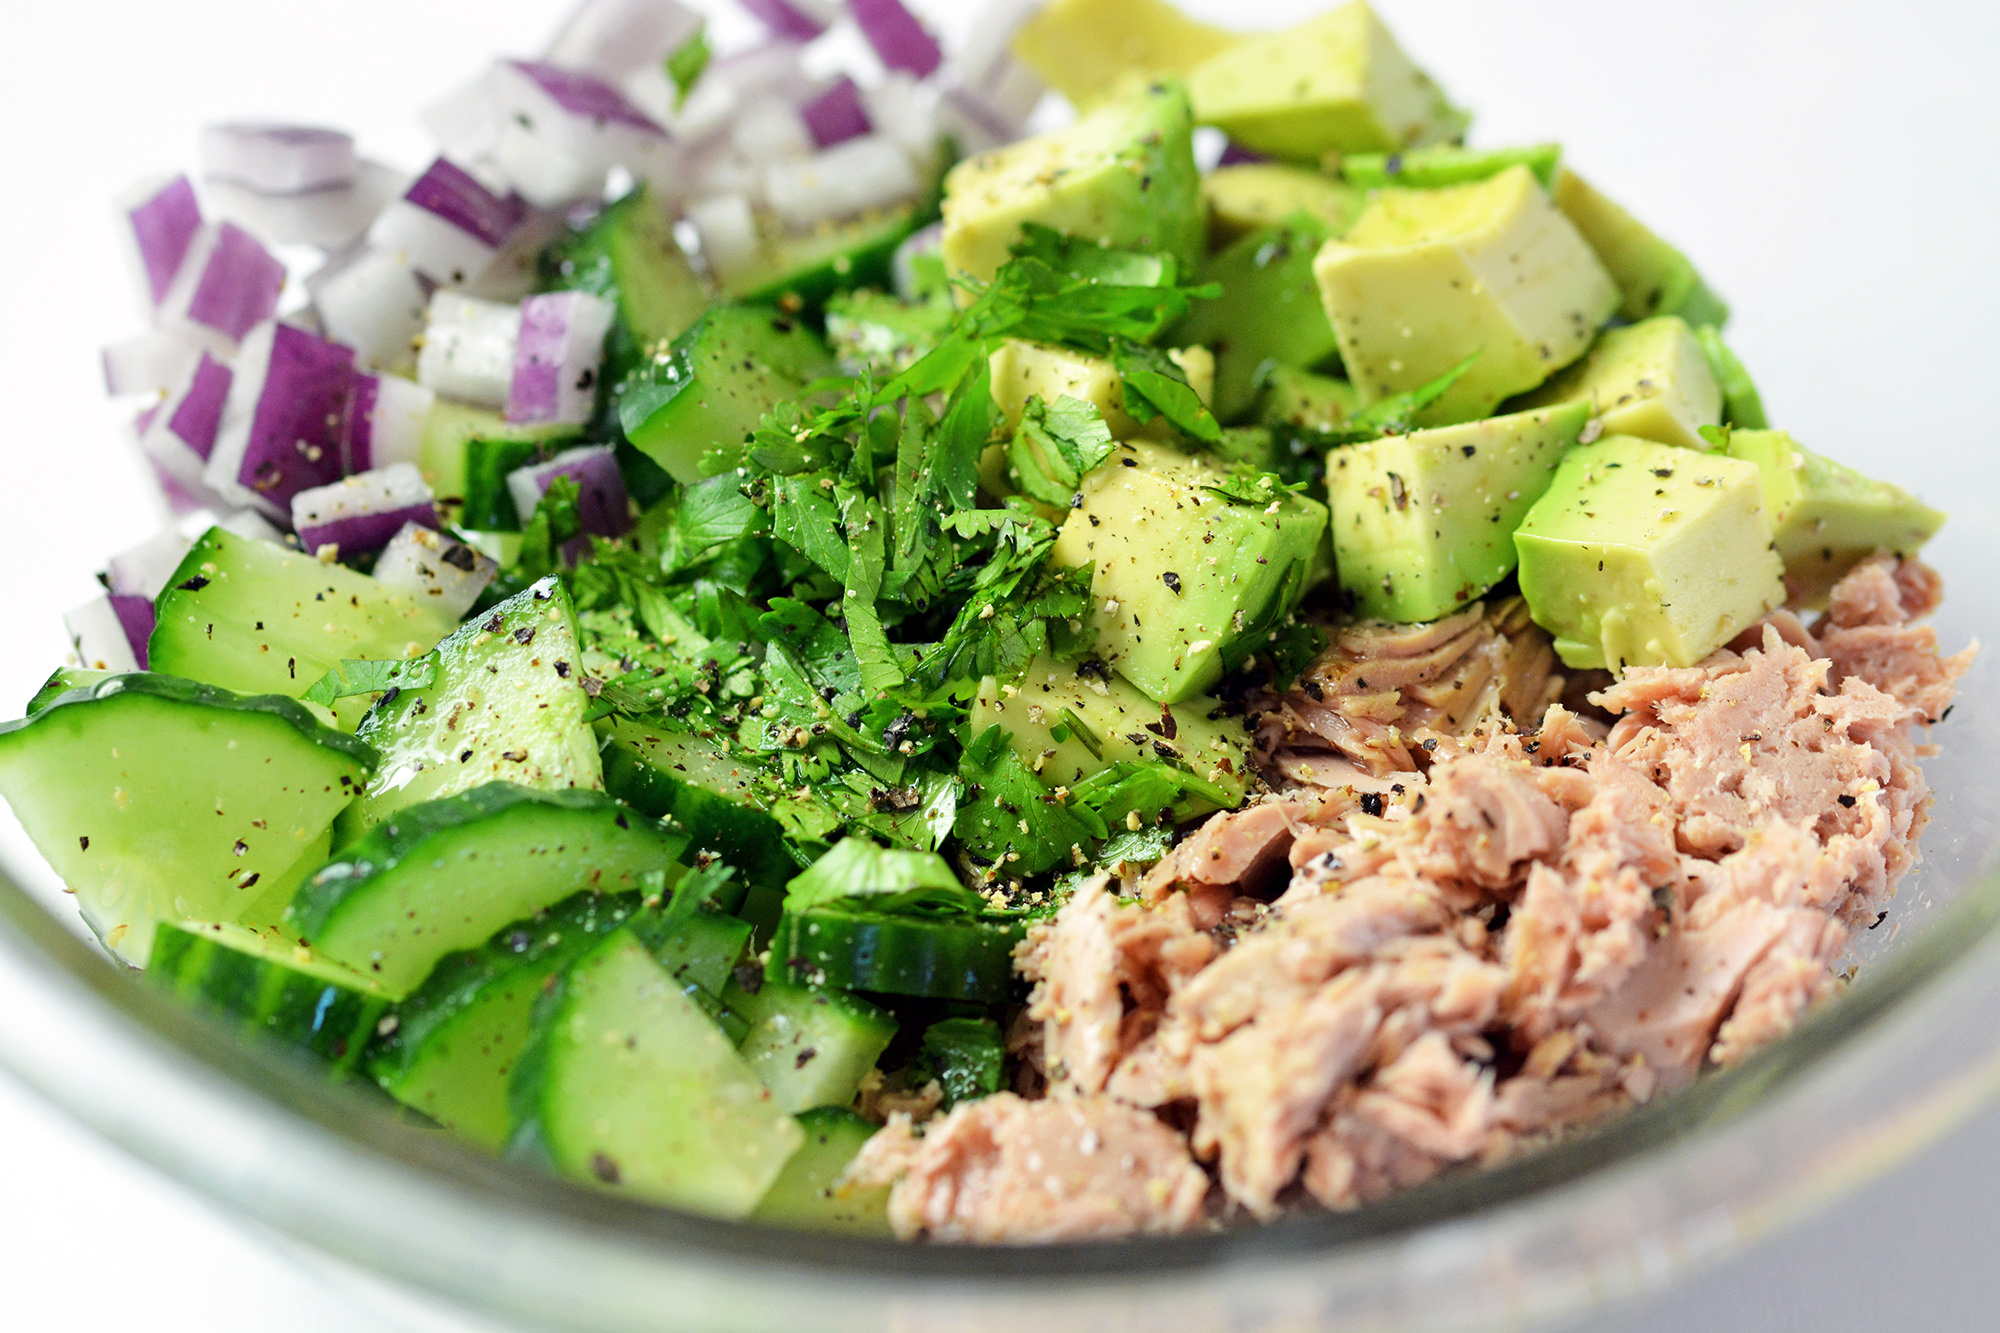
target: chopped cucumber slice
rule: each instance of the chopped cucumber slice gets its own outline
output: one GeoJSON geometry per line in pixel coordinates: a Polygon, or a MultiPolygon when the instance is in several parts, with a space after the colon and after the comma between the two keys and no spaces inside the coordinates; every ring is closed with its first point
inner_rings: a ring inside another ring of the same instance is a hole
{"type": "Polygon", "coordinates": [[[836,1181],[878,1127],[845,1108],[824,1107],[802,1113],[797,1119],[805,1141],[750,1216],[751,1220],[775,1225],[887,1238],[894,1235],[885,1214],[890,1187],[835,1189],[836,1181]]]}
{"type": "Polygon", "coordinates": [[[185,924],[162,923],[155,934],[148,969],[150,976],[189,1004],[235,1019],[243,1029],[328,1061],[336,1074],[344,1074],[358,1063],[389,1003],[368,978],[310,953],[276,932],[220,923],[185,924]]]}
{"type": "Polygon", "coordinates": [[[92,686],[118,673],[105,670],[76,667],[62,667],[53,672],[30,699],[24,711],[26,715],[32,715],[60,696],[73,690],[92,686]]]}
{"type": "Polygon", "coordinates": [[[1004,1082],[1005,1043],[998,1024],[990,1018],[953,1017],[934,1022],[924,1033],[920,1056],[938,1080],[944,1093],[943,1106],[948,1109],[961,1101],[973,1100],[999,1092],[1004,1082]]]}
{"type": "Polygon", "coordinates": [[[753,993],[731,981],[723,996],[724,1003],[751,1025],[739,1049],[782,1109],[795,1113],[818,1107],[844,1107],[852,1101],[863,1077],[875,1066],[899,1028],[892,1014],[845,992],[793,986],[767,980],[753,993]]]}
{"type": "Polygon", "coordinates": [[[431,647],[457,624],[452,618],[362,574],[273,544],[212,527],[189,551],[157,601],[158,620],[148,645],[151,669],[247,694],[277,694],[298,698],[341,660],[411,658],[431,647]]]}
{"type": "Polygon", "coordinates": [[[509,922],[525,918],[583,889],[607,893],[637,890],[648,875],[667,870],[685,848],[685,837],[594,792],[538,791],[504,782],[401,810],[307,880],[287,910],[286,921],[317,953],[366,973],[393,997],[408,996],[446,954],[480,945],[509,922]]]}
{"type": "Polygon", "coordinates": [[[603,789],[596,735],[584,717],[590,703],[584,691],[575,617],[568,595],[553,576],[500,603],[486,615],[459,628],[435,648],[436,675],[430,685],[385,694],[359,725],[356,733],[379,749],[383,757],[374,780],[341,822],[338,835],[343,844],[403,808],[499,781],[542,790],[603,789]]]}
{"type": "Polygon", "coordinates": [[[536,1017],[535,1034],[515,1076],[514,1091],[521,1122],[515,1148],[524,1155],[545,1154],[558,1170],[581,1182],[698,1212],[739,1219],[753,1210],[806,1137],[796,1122],[782,1111],[732,1044],[684,993],[635,935],[620,931],[574,964],[536,1017]]]}
{"type": "Polygon", "coordinates": [[[302,867],[375,763],[369,746],[319,724],[301,703],[269,695],[249,697],[170,676],[140,673],[112,676],[59,696],[25,719],[0,725],[0,790],[43,856],[76,894],[85,918],[110,949],[135,964],[146,961],[160,919],[235,922],[302,867]]]}
{"type": "Polygon", "coordinates": [[[760,793],[764,774],[752,762],[733,760],[720,742],[652,720],[644,722],[616,716],[598,724],[605,743],[601,753],[606,791],[651,816],[671,819],[688,832],[692,846],[713,852],[739,871],[749,885],[782,885],[800,870],[785,848],[781,824],[765,809],[760,793]]]}
{"type": "Polygon", "coordinates": [[[604,895],[585,891],[542,914],[505,926],[480,947],[444,958],[427,980],[398,1006],[395,1024],[369,1055],[369,1072],[396,1100],[423,1113],[469,1141],[496,1153],[503,1149],[513,1127],[507,1085],[529,1035],[534,1006],[565,967],[640,911],[640,894],[604,895]]]}
{"type": "Polygon", "coordinates": [[[965,916],[931,917],[857,913],[830,906],[799,911],[787,908],[780,922],[771,949],[769,973],[776,981],[809,986],[994,1003],[1012,1000],[1017,989],[1011,955],[1026,929],[1020,921],[965,916]]]}

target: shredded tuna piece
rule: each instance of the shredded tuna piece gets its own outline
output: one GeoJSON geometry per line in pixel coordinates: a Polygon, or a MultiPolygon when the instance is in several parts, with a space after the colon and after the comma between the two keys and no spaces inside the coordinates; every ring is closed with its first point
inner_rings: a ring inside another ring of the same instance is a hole
{"type": "Polygon", "coordinates": [[[1182,1137],[1149,1113],[1102,1098],[1031,1101],[1005,1092],[957,1106],[918,1138],[906,1116],[896,1116],[863,1147],[841,1183],[861,1187],[892,1185],[887,1215],[898,1236],[908,1240],[924,1233],[941,1240],[1027,1244],[1182,1231],[1199,1223],[1211,1182],[1189,1156],[1182,1137]]]}

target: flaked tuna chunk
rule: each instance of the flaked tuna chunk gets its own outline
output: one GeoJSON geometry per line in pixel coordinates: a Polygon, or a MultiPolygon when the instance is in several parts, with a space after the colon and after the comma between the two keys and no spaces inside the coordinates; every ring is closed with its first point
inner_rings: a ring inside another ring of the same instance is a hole
{"type": "Polygon", "coordinates": [[[1433,1030],[1415,1041],[1342,1104],[1306,1147],[1305,1187],[1326,1206],[1351,1208],[1423,1182],[1447,1165],[1481,1156],[1491,1145],[1496,1106],[1492,1073],[1456,1052],[1444,1034],[1433,1030]]]}
{"type": "Polygon", "coordinates": [[[1102,1098],[1027,1100],[1007,1092],[960,1104],[918,1137],[907,1117],[894,1117],[864,1145],[842,1182],[864,1188],[892,1184],[887,1213],[898,1237],[991,1243],[1032,1244],[1185,1231],[1199,1223],[1211,1182],[1190,1156],[1182,1137],[1149,1113],[1102,1098]]]}
{"type": "Polygon", "coordinates": [[[1900,625],[1933,613],[1942,601],[1942,581],[1935,571],[1917,559],[1901,560],[1883,551],[1858,564],[1836,584],[1830,595],[1825,624],[1841,628],[1900,625]]]}
{"type": "Polygon", "coordinates": [[[1567,813],[1544,793],[1531,766],[1485,755],[1471,755],[1433,768],[1424,800],[1413,804],[1398,860],[1417,875],[1495,890],[1511,885],[1524,863],[1550,855],[1562,845],[1568,821],[1567,813]]]}
{"type": "Polygon", "coordinates": [[[1317,816],[1319,803],[1313,800],[1268,802],[1212,816],[1150,871],[1142,886],[1142,895],[1155,902],[1169,885],[1189,883],[1231,887],[1233,893],[1256,893],[1270,876],[1285,868],[1287,853],[1296,835],[1317,816]]]}

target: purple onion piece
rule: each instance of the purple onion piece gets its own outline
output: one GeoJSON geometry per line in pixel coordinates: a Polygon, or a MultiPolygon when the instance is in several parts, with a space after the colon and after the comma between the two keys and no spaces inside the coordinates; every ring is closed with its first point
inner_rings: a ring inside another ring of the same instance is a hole
{"type": "Polygon", "coordinates": [[[903,70],[921,79],[933,73],[942,62],[942,51],[934,38],[899,0],[848,0],[848,8],[861,32],[888,68],[903,70]]]}
{"type": "Polygon", "coordinates": [[[149,599],[156,598],[191,546],[191,542],[172,529],[168,529],[148,541],[113,556],[107,563],[104,580],[111,594],[149,599]]]}
{"type": "Polygon", "coordinates": [[[247,338],[237,361],[227,408],[203,479],[233,503],[254,507],[281,521],[288,518],[292,498],[300,492],[337,481],[342,475],[347,413],[355,376],[353,351],[287,324],[266,324],[247,338]]]}
{"type": "Polygon", "coordinates": [[[149,669],[148,642],[156,623],[155,603],[150,597],[112,593],[107,599],[119,623],[138,669],[142,671],[149,669]]]}
{"type": "Polygon", "coordinates": [[[508,65],[534,83],[557,107],[575,117],[603,124],[618,124],[645,133],[664,135],[664,130],[637,108],[613,86],[592,76],[538,61],[509,61],[508,65]]]}
{"type": "Polygon", "coordinates": [[[740,0],[741,7],[760,20],[775,37],[794,42],[810,42],[823,34],[827,26],[825,22],[789,0],[740,0]]]}
{"type": "Polygon", "coordinates": [[[587,446],[565,451],[549,461],[515,470],[507,478],[510,494],[524,523],[530,516],[556,477],[570,477],[579,487],[578,517],[584,533],[608,537],[620,536],[632,527],[628,493],[611,446],[587,446]]]}
{"type": "Polygon", "coordinates": [[[432,390],[399,376],[358,375],[347,416],[348,431],[344,465],[350,475],[399,463],[416,463],[420,454],[424,425],[437,397],[432,390]]]}
{"type": "Polygon", "coordinates": [[[251,235],[230,223],[221,223],[216,229],[214,239],[188,298],[185,315],[190,322],[218,331],[233,341],[241,341],[250,330],[275,314],[286,278],[285,266],[251,235]]]}
{"type": "Polygon", "coordinates": [[[1258,164],[1269,161],[1268,157],[1242,145],[1231,139],[1225,146],[1217,163],[1218,167],[1238,165],[1258,164]]]}
{"type": "Polygon", "coordinates": [[[408,523],[435,528],[438,520],[433,494],[414,464],[404,463],[364,472],[332,484],[300,492],[291,499],[291,517],[303,548],[310,553],[332,544],[344,556],[372,553],[381,549],[408,523]]]}
{"type": "Polygon", "coordinates": [[[142,669],[145,638],[141,637],[136,644],[115,599],[107,595],[95,598],[66,612],[63,619],[78,661],[87,669],[127,672],[142,669]]]}
{"type": "Polygon", "coordinates": [[[435,607],[455,618],[463,616],[498,573],[498,563],[467,544],[416,523],[407,524],[388,541],[371,571],[378,583],[409,592],[422,604],[435,607]]]}
{"type": "Polygon", "coordinates": [[[101,356],[107,392],[114,397],[171,390],[176,384],[184,383],[204,351],[200,342],[182,329],[153,329],[104,347],[101,356]]]}
{"type": "Polygon", "coordinates": [[[430,214],[497,250],[526,219],[530,206],[517,195],[498,196],[446,158],[436,159],[404,194],[403,201],[430,214]]]}
{"type": "Polygon", "coordinates": [[[620,83],[643,67],[660,63],[700,29],[703,17],[676,0],[581,0],[547,48],[545,58],[550,64],[620,83]]]}
{"type": "Polygon", "coordinates": [[[203,352],[180,401],[174,405],[164,425],[204,462],[212,456],[216,438],[233,379],[232,369],[203,352]]]}
{"type": "Polygon", "coordinates": [[[520,328],[506,410],[507,420],[518,422],[562,422],[582,425],[595,408],[604,340],[616,315],[611,301],[585,292],[569,291],[530,296],[521,305],[520,328]]]}
{"type": "Polygon", "coordinates": [[[801,107],[801,115],[818,148],[823,149],[870,132],[873,127],[861,100],[859,89],[851,78],[845,76],[801,107]]]}
{"type": "Polygon", "coordinates": [[[353,136],[336,130],[294,125],[231,123],[204,127],[200,144],[204,177],[232,183],[266,194],[291,194],[344,185],[355,179],[356,165],[353,136]]]}
{"type": "Polygon", "coordinates": [[[203,222],[191,182],[182,174],[126,210],[125,218],[135,244],[150,303],[156,307],[163,302],[203,222]]]}

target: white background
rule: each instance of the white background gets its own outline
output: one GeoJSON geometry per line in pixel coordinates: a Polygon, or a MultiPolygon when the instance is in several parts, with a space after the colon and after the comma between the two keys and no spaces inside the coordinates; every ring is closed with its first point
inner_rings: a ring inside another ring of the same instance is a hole
{"type": "MultiPolygon", "coordinates": [[[[1960,531],[2000,515],[1994,402],[2000,193],[1991,163],[2000,114],[2000,12],[1988,5],[1930,0],[1878,5],[1686,0],[1668,5],[1572,0],[1378,0],[1404,42],[1477,117],[1476,143],[1561,139],[1579,168],[1690,252],[1737,310],[1730,337],[1758,377],[1775,420],[1820,450],[1889,474],[1952,511],[1960,531]]],[[[516,0],[351,0],[318,6],[275,0],[93,0],[7,12],[8,77],[0,83],[0,237],[0,429],[0,560],[14,609],[0,652],[0,700],[21,700],[62,652],[59,612],[90,595],[94,561],[150,532],[161,520],[102,400],[94,349],[137,328],[137,312],[111,240],[107,200],[141,174],[193,166],[195,128],[206,119],[270,116],[353,128],[366,152],[415,168],[427,155],[414,110],[496,52],[531,53],[554,25],[560,6],[516,0]]],[[[103,1147],[0,1079],[0,1328],[27,1330],[347,1330],[391,1327],[167,1183],[103,1147]]],[[[1657,1331],[1968,1329],[2000,1327],[2000,1114],[1986,1115],[1895,1176],[1654,1308],[1616,1312],[1604,1326],[1657,1331]]],[[[1189,5],[1243,27],[1306,14],[1316,3],[1189,5]]],[[[1954,561],[1950,529],[1933,550],[1949,576],[1991,578],[1954,561]]]]}

